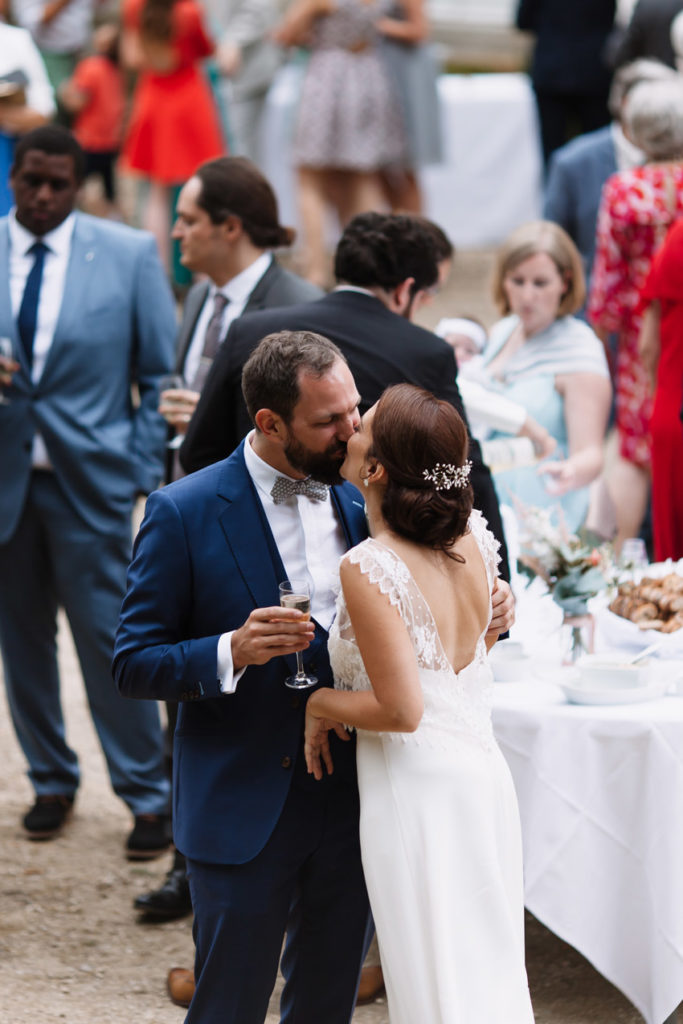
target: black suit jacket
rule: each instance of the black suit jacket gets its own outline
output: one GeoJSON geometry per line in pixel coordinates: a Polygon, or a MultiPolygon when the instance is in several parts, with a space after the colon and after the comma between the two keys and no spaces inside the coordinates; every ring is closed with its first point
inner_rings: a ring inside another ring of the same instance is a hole
{"type": "MultiPolygon", "coordinates": [[[[266,309],[313,301],[321,297],[323,293],[318,287],[283,268],[273,259],[272,263],[257,283],[250,295],[243,311],[242,315],[266,309]]],[[[182,374],[188,349],[194,333],[197,321],[207,296],[210,286],[208,282],[200,282],[191,288],[186,297],[176,345],[176,372],[182,374]]]]}
{"type": "MultiPolygon", "coordinates": [[[[375,297],[351,290],[334,292],[317,301],[241,317],[232,324],[225,341],[218,351],[180,452],[181,463],[187,472],[192,472],[229,455],[252,427],[244,402],[241,389],[241,370],[250,353],[264,336],[278,330],[310,330],[332,339],[345,355],[361,396],[361,413],[373,405],[389,385],[406,382],[420,386],[451,403],[468,423],[456,381],[457,369],[451,347],[432,333],[391,312],[375,297]]],[[[479,443],[472,439],[470,449],[475,506],[481,510],[501,545],[501,575],[509,580],[509,567],[498,503],[489,470],[482,462],[479,443]]]]}
{"type": "Polygon", "coordinates": [[[639,0],[636,4],[615,55],[615,65],[620,66],[640,58],[655,58],[675,68],[675,56],[670,36],[671,25],[676,15],[683,10],[683,0],[639,0]]]}
{"type": "Polygon", "coordinates": [[[603,94],[609,87],[611,72],[606,61],[606,48],[613,26],[617,0],[519,0],[516,22],[519,29],[536,33],[536,40],[530,74],[536,89],[561,94],[589,96],[603,94]]]}
{"type": "MultiPolygon", "coordinates": [[[[325,294],[318,287],[283,268],[273,259],[269,267],[257,283],[250,295],[241,316],[262,310],[313,301],[325,294]]],[[[211,285],[204,281],[194,285],[189,291],[184,302],[182,318],[177,337],[175,372],[184,376],[185,362],[199,316],[211,285]]],[[[174,451],[166,448],[165,479],[171,481],[174,475],[174,451]]],[[[175,434],[174,428],[169,428],[168,439],[172,439],[175,434]]],[[[234,450],[236,444],[231,447],[230,452],[234,450]]]]}

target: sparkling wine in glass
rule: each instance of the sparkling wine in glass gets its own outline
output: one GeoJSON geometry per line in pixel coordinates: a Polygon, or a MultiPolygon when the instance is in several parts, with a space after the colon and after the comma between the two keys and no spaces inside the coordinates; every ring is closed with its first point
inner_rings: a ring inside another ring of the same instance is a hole
{"type": "MultiPolygon", "coordinates": [[[[303,580],[286,580],[279,585],[280,599],[280,606],[288,608],[294,608],[304,613],[305,617],[309,620],[311,607],[310,596],[310,590],[308,582],[303,580]]],[[[306,674],[303,664],[302,652],[296,651],[297,669],[296,674],[285,679],[285,685],[294,689],[306,689],[315,685],[318,681],[316,677],[306,674]]]]}
{"type": "MultiPolygon", "coordinates": [[[[167,405],[174,405],[179,406],[183,404],[183,399],[172,393],[187,388],[187,383],[182,375],[174,373],[162,375],[159,379],[159,396],[166,392],[164,403],[167,405]]],[[[176,450],[181,446],[184,440],[184,433],[178,433],[166,443],[169,449],[176,450]]]]}
{"type": "MultiPolygon", "coordinates": [[[[10,360],[13,360],[13,348],[11,339],[7,337],[0,337],[0,357],[10,360]]],[[[0,388],[0,405],[4,405],[11,404],[11,400],[4,395],[0,388]]]]}

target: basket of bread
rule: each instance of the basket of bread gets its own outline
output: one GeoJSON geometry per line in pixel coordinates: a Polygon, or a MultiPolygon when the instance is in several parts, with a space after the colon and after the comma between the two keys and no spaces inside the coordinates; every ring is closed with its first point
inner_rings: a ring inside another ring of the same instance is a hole
{"type": "Polygon", "coordinates": [[[652,630],[664,634],[674,633],[683,628],[683,576],[671,572],[659,578],[645,577],[638,582],[623,582],[618,586],[617,593],[608,606],[610,612],[633,623],[641,630],[652,630]]]}

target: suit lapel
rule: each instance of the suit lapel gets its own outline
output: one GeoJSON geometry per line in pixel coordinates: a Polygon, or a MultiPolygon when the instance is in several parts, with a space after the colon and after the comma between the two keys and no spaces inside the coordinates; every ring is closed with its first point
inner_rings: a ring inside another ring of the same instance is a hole
{"type": "Polygon", "coordinates": [[[176,362],[176,371],[182,374],[187,353],[194,334],[197,322],[209,289],[209,284],[205,283],[192,288],[187,296],[183,313],[183,318],[177,343],[176,362]]]}
{"type": "Polygon", "coordinates": [[[368,534],[365,513],[365,505],[360,492],[353,486],[349,484],[332,487],[331,492],[332,499],[341,523],[348,549],[367,538],[368,534]]]}
{"type": "Polygon", "coordinates": [[[22,366],[26,378],[30,381],[30,375],[23,347],[20,342],[15,318],[12,313],[12,306],[9,280],[10,276],[9,268],[10,258],[9,231],[6,218],[1,224],[0,237],[0,335],[12,338],[15,356],[22,366]]]}
{"type": "Polygon", "coordinates": [[[76,218],[62,296],[62,301],[52,342],[48,351],[41,379],[46,379],[52,365],[59,354],[59,346],[62,339],[83,334],[82,318],[92,296],[94,276],[97,272],[99,254],[96,233],[91,225],[76,213],[76,218]]]}
{"type": "Polygon", "coordinates": [[[250,294],[243,311],[242,315],[266,308],[267,302],[267,295],[272,283],[272,278],[277,274],[279,269],[274,259],[273,259],[270,265],[258,282],[250,294]]]}
{"type": "Polygon", "coordinates": [[[276,547],[267,520],[244,462],[243,441],[239,448],[227,462],[219,484],[218,494],[226,503],[218,517],[229,547],[245,583],[257,607],[270,606],[279,602],[278,584],[287,577],[276,547]]]}

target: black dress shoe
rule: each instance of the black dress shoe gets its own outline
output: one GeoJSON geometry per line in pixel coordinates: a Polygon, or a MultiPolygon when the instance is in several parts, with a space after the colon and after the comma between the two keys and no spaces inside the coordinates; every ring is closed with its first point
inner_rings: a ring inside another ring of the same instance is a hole
{"type": "Polygon", "coordinates": [[[157,890],[138,896],[134,902],[135,909],[143,912],[149,920],[172,920],[184,917],[192,913],[192,906],[189,887],[184,866],[174,866],[168,873],[162,886],[157,890]]]}
{"type": "Polygon", "coordinates": [[[126,842],[126,855],[129,860],[146,860],[156,858],[168,850],[171,844],[171,840],[168,815],[149,814],[135,815],[135,825],[126,842]]]}
{"type": "Polygon", "coordinates": [[[59,794],[37,796],[34,805],[23,818],[23,825],[27,832],[28,838],[32,840],[45,840],[53,838],[59,834],[70,816],[75,798],[59,794]]]}

